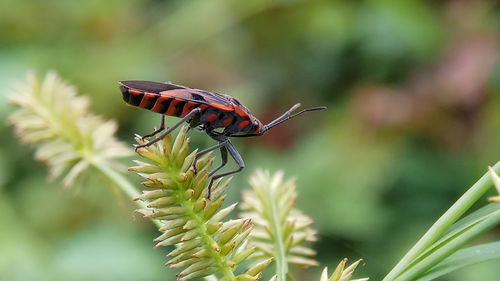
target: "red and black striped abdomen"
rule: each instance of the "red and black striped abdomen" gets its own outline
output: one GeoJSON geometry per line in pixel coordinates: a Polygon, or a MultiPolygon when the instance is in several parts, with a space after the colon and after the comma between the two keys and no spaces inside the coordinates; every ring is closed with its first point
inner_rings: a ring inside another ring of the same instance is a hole
{"type": "Polygon", "coordinates": [[[131,89],[125,86],[121,85],[121,89],[124,101],[131,105],[150,110],[162,114],[179,117],[183,117],[196,108],[200,108],[202,111],[208,107],[207,105],[199,103],[183,98],[183,95],[179,95],[179,92],[182,93],[186,90],[170,90],[158,93],[152,93],[134,89],[131,89]]]}
{"type": "Polygon", "coordinates": [[[255,125],[256,120],[246,108],[235,99],[229,96],[185,87],[167,83],[163,83],[144,81],[122,81],[120,87],[124,101],[131,105],[169,116],[184,117],[195,108],[199,108],[201,112],[200,123],[205,125],[210,128],[226,128],[227,133],[249,132],[253,132],[261,127],[255,125]]]}

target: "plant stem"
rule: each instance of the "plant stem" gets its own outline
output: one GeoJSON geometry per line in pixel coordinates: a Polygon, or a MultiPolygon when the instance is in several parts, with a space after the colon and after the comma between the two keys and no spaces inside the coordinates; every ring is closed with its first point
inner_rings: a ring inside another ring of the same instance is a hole
{"type": "Polygon", "coordinates": [[[497,211],[484,220],[478,223],[457,236],[452,240],[436,250],[428,256],[423,259],[418,263],[412,266],[394,280],[398,281],[416,280],[423,273],[429,270],[456,251],[466,243],[488,230],[499,224],[500,220],[500,211],[497,211]]]}
{"type": "MultiPolygon", "coordinates": [[[[184,189],[180,188],[178,190],[178,197],[183,203],[181,204],[189,210],[189,216],[191,220],[197,221],[197,228],[202,241],[205,245],[205,249],[207,249],[212,257],[215,261],[217,266],[227,280],[235,280],[235,276],[233,272],[230,267],[225,264],[224,259],[221,255],[220,251],[218,251],[211,246],[215,244],[220,249],[219,245],[214,239],[208,232],[205,223],[204,219],[198,214],[194,211],[194,207],[193,203],[189,201],[185,194],[184,189]]],[[[183,184],[177,182],[178,186],[183,184]]]]}
{"type": "MultiPolygon", "coordinates": [[[[431,245],[454,223],[491,187],[491,178],[489,173],[485,173],[471,188],[446,211],[410,250],[387,275],[382,281],[394,280],[405,271],[407,270],[412,261],[422,253],[431,245]]],[[[496,172],[500,171],[500,160],[492,167],[496,172]]]]}
{"type": "Polygon", "coordinates": [[[288,266],[284,243],[282,233],[281,225],[280,216],[277,209],[276,202],[274,195],[271,188],[266,188],[267,193],[267,198],[269,199],[269,203],[271,211],[271,224],[272,230],[274,234],[274,241],[276,253],[277,280],[278,281],[285,281],[288,271],[288,266]]]}
{"type": "MultiPolygon", "coordinates": [[[[93,166],[107,177],[114,183],[126,194],[132,199],[138,197],[140,194],[138,190],[120,173],[113,169],[108,166],[107,163],[98,158],[94,157],[95,158],[88,160],[93,166]]],[[[134,201],[140,209],[147,209],[147,204],[140,200],[136,200],[138,201],[134,201]]],[[[234,275],[232,271],[228,272],[224,270],[224,275],[228,277],[233,277],[229,279],[234,280],[234,275]]],[[[212,281],[217,280],[214,275],[210,275],[203,278],[208,281],[212,281]]],[[[159,220],[151,219],[158,229],[162,226],[159,220]]]]}
{"type": "MultiPolygon", "coordinates": [[[[93,158],[88,161],[98,170],[114,183],[126,194],[132,199],[138,197],[140,194],[138,190],[120,173],[110,167],[107,163],[100,159],[96,157],[93,158]]],[[[146,203],[140,200],[136,200],[138,201],[134,201],[138,206],[139,208],[143,209],[147,209],[146,203]]],[[[161,222],[152,218],[152,222],[159,228],[161,227],[161,222]]]]}

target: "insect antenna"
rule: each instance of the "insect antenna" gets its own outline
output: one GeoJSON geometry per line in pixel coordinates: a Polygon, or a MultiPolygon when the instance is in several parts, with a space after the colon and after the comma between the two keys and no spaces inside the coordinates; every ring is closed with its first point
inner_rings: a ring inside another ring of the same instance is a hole
{"type": "Polygon", "coordinates": [[[263,133],[276,126],[286,121],[302,114],[306,112],[321,110],[323,110],[327,108],[324,106],[308,108],[302,110],[294,114],[291,113],[301,106],[301,105],[302,104],[298,103],[293,106],[287,111],[277,118],[268,124],[264,125],[262,130],[261,133],[263,133]]]}

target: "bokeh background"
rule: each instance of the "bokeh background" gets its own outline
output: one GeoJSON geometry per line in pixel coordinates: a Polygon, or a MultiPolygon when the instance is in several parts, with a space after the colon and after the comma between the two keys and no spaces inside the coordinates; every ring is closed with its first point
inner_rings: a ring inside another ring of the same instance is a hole
{"type": "MultiPolygon", "coordinates": [[[[47,180],[45,167],[33,160],[32,149],[19,143],[5,119],[13,109],[5,99],[13,82],[25,80],[27,70],[35,70],[41,77],[51,68],[91,98],[93,111],[120,122],[119,138],[131,144],[133,133],[146,134],[160,122],[157,114],[124,105],[117,87],[118,80],[170,81],[194,87],[227,93],[237,98],[263,121],[269,121],[298,101],[307,106],[327,105],[328,111],[311,113],[274,129],[263,137],[235,141],[248,167],[233,179],[230,201],[239,200],[240,190],[248,187],[246,180],[254,169],[284,170],[287,176],[297,178],[299,196],[298,207],[314,218],[321,239],[315,245],[322,266],[334,267],[342,257],[366,259],[357,275],[379,280],[441,213],[500,157],[499,9],[495,1],[296,0],[254,1],[223,0],[147,1],[132,0],[44,1],[0,0],[0,276],[0,280],[174,280],[174,273],[163,266],[166,249],[152,249],[152,239],[158,234],[153,226],[132,214],[133,206],[127,197],[99,179],[79,189],[62,189],[58,184],[47,180]]],[[[495,280],[500,274],[498,261],[473,266],[439,280],[495,280]]],[[[193,146],[206,147],[213,143],[203,134],[192,132],[193,146]]],[[[300,272],[300,280],[318,280],[320,268],[300,272]]],[[[484,236],[485,241],[500,236],[500,228],[484,236]]]]}

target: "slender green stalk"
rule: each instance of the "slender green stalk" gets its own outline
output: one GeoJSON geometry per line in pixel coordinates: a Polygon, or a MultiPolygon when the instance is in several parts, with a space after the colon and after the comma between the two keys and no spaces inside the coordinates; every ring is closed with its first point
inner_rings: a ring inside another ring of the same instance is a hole
{"type": "Polygon", "coordinates": [[[438,263],[455,252],[468,242],[486,231],[491,229],[500,223],[500,211],[497,211],[486,219],[473,226],[464,232],[459,234],[453,239],[423,259],[418,263],[410,268],[394,280],[396,281],[401,281],[414,280],[430,269],[438,263]]]}
{"type": "MultiPolygon", "coordinates": [[[[277,202],[273,200],[269,200],[270,206],[271,216],[271,224],[272,230],[275,235],[274,242],[276,253],[277,281],[285,281],[288,271],[288,264],[286,250],[284,244],[282,233],[281,222],[278,209],[277,202]]],[[[269,199],[274,198],[273,194],[271,189],[267,189],[267,195],[269,199]]]]}
{"type": "MultiPolygon", "coordinates": [[[[439,239],[442,234],[455,222],[480,198],[481,198],[490,187],[491,183],[491,178],[489,174],[485,173],[469,190],[446,211],[444,215],[439,218],[434,224],[411,249],[397,264],[388,274],[383,280],[384,281],[394,280],[405,271],[407,270],[412,261],[425,251],[430,246],[439,239]]],[[[500,169],[500,162],[497,162],[493,167],[494,170],[498,172],[500,169]]]]}
{"type": "Polygon", "coordinates": [[[434,280],[453,271],[459,270],[465,267],[495,259],[500,260],[500,241],[498,242],[494,242],[477,245],[458,250],[457,252],[448,257],[430,270],[426,272],[424,276],[419,276],[419,281],[429,281],[434,280]]]}
{"type": "Polygon", "coordinates": [[[251,257],[256,258],[272,258],[276,263],[276,271],[275,280],[295,280],[289,273],[289,266],[294,263],[306,267],[319,265],[314,259],[316,252],[306,246],[307,242],[316,241],[316,231],[310,227],[312,223],[312,219],[305,215],[294,207],[297,197],[294,179],[284,180],[284,172],[279,172],[272,174],[266,171],[258,170],[250,177],[249,182],[252,188],[243,192],[243,200],[241,208],[240,218],[248,218],[255,222],[256,226],[251,235],[250,244],[257,249],[256,253],[251,257]]]}
{"type": "MultiPolygon", "coordinates": [[[[96,169],[102,173],[118,187],[126,194],[132,199],[134,199],[140,196],[140,192],[120,173],[110,167],[109,165],[98,158],[94,158],[89,160],[89,161],[96,169]]],[[[140,208],[147,208],[147,204],[139,199],[134,201],[138,206],[140,208]]],[[[160,221],[154,219],[150,220],[158,227],[162,227],[160,221]]]]}

